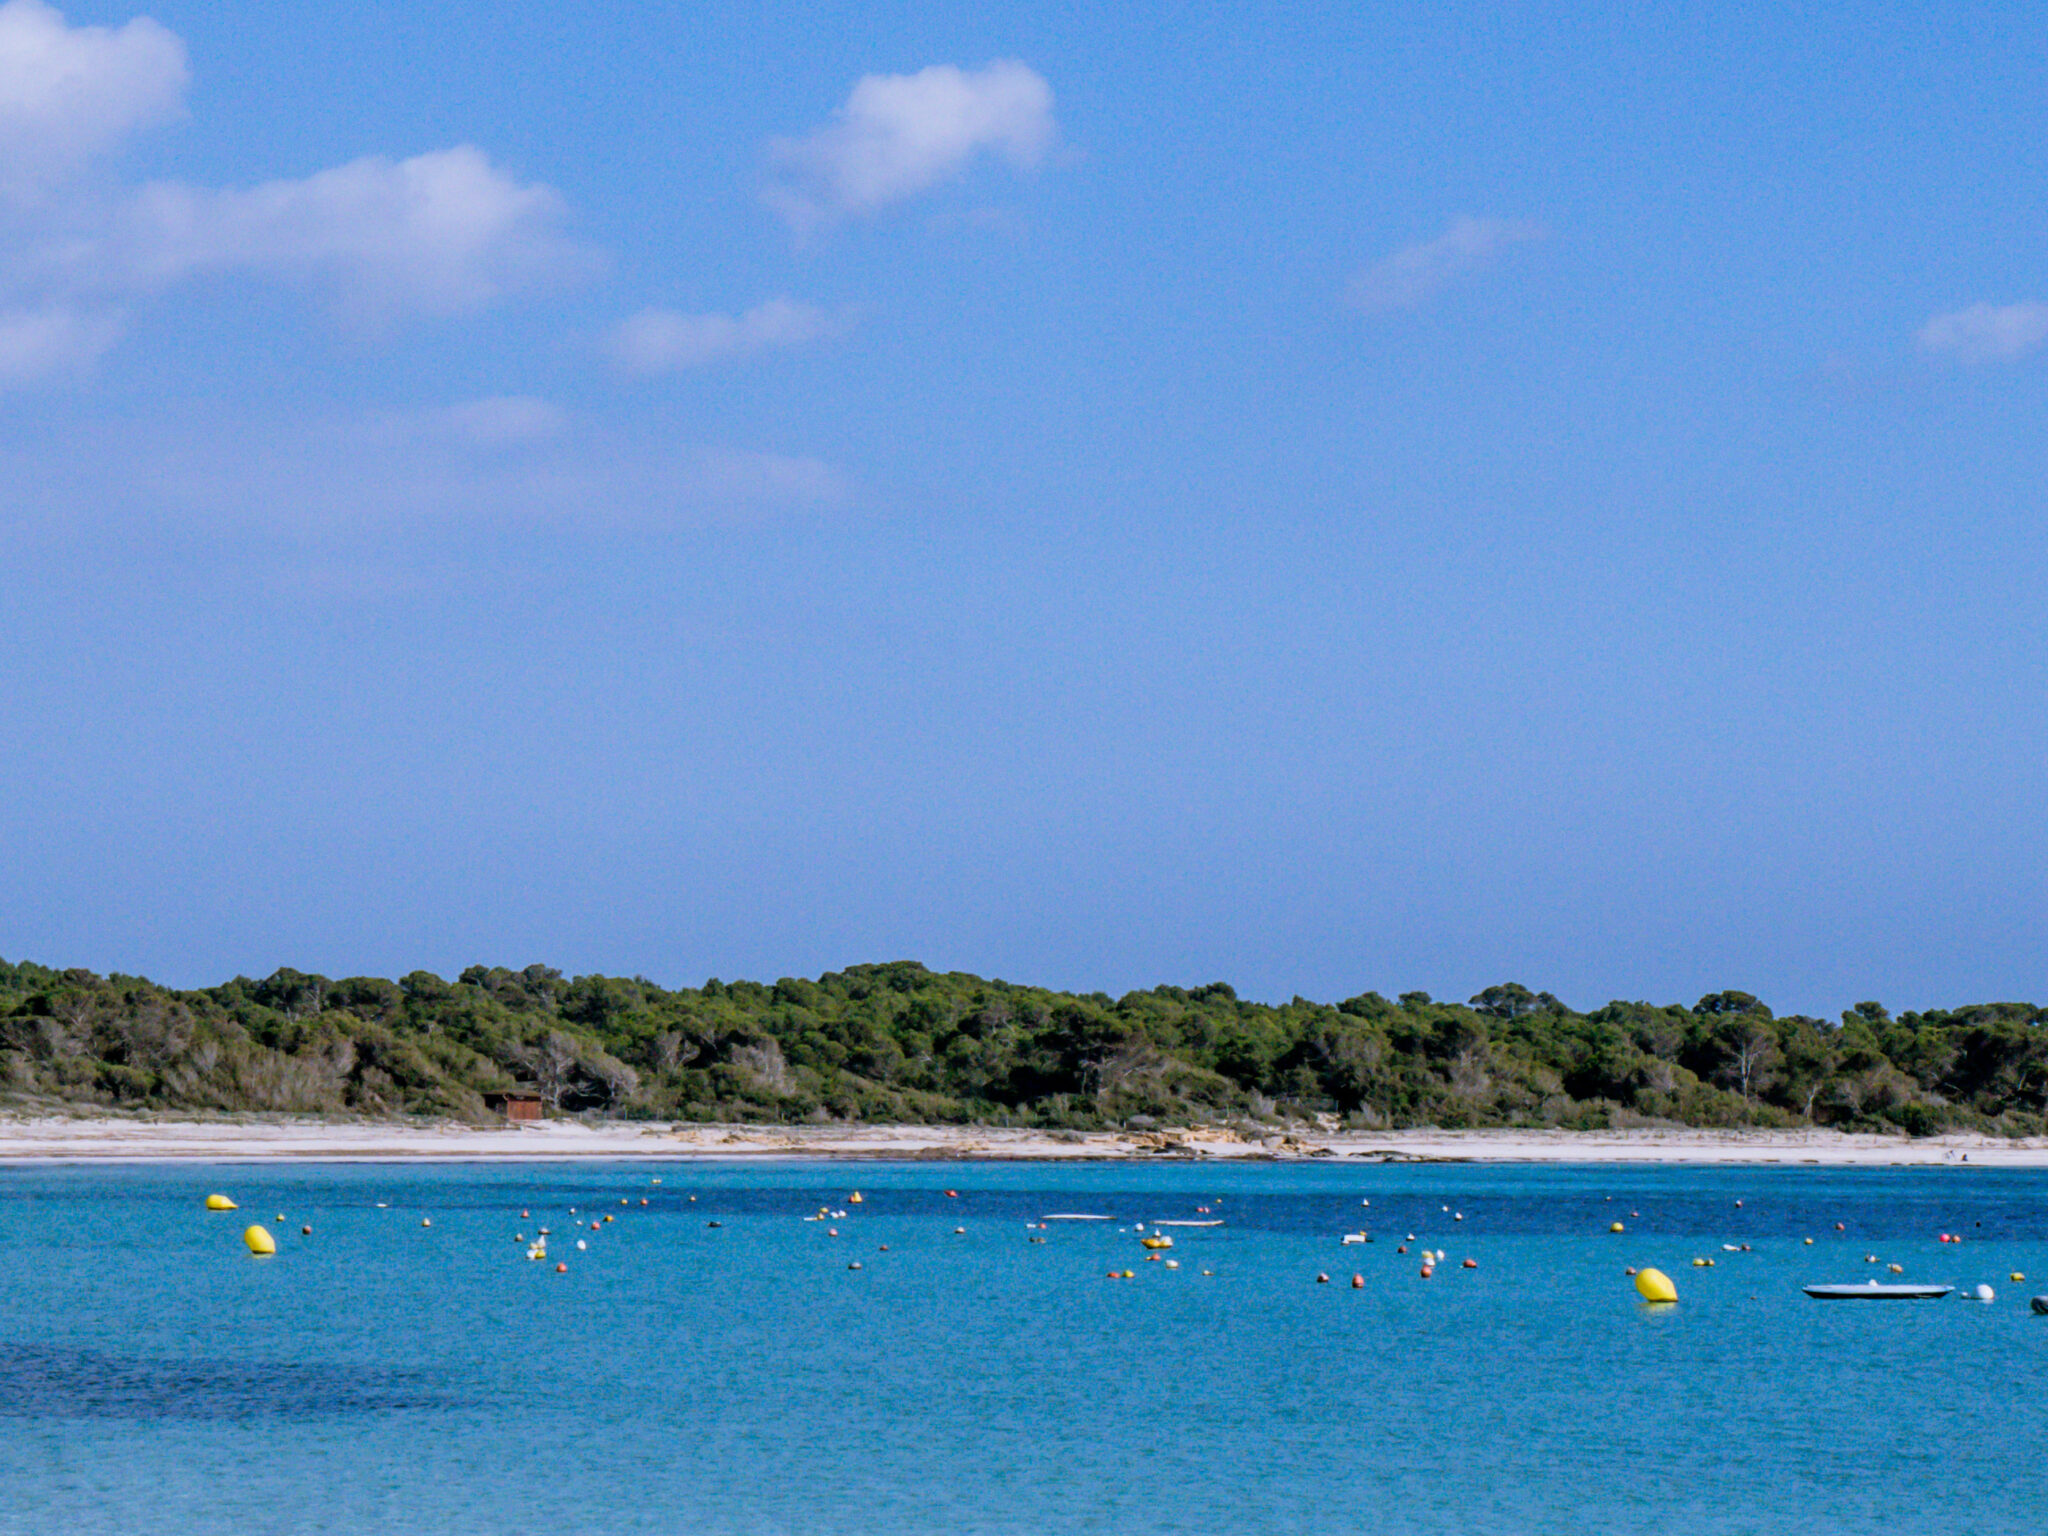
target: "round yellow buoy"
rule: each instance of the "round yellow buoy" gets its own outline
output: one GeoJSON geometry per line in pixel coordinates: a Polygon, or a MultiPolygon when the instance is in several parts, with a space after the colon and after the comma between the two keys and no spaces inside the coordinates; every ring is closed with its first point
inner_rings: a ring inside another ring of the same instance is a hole
{"type": "Polygon", "coordinates": [[[1645,1267],[1635,1275],[1635,1287],[1644,1300],[1656,1303],[1675,1303],[1678,1298],[1676,1289],[1672,1281],[1659,1269],[1645,1267]]]}
{"type": "Polygon", "coordinates": [[[204,1204],[206,1210],[213,1211],[231,1211],[238,1208],[236,1203],[224,1194],[211,1194],[206,1197],[204,1204]]]}
{"type": "Polygon", "coordinates": [[[1626,1231],[1623,1222],[1616,1221],[1611,1224],[1609,1229],[1610,1233],[1620,1234],[1626,1231]]]}
{"type": "Polygon", "coordinates": [[[243,1238],[250,1253],[261,1256],[274,1255],[277,1251],[274,1238],[265,1226],[252,1225],[244,1231],[243,1238]]]}
{"type": "Polygon", "coordinates": [[[2027,1276],[2022,1272],[2014,1271],[2009,1274],[2010,1281],[2014,1283],[2023,1282],[2027,1276]]]}

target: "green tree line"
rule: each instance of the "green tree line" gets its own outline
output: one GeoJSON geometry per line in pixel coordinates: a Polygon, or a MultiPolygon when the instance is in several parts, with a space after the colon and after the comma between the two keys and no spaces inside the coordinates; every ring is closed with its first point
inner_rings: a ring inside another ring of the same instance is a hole
{"type": "Polygon", "coordinates": [[[1743,991],[1717,991],[1688,1006],[1615,1001],[1586,1013],[1513,982],[1491,987],[1460,1005],[1417,993],[1271,1005],[1242,1001],[1226,983],[1108,995],[1066,993],[895,962],[770,983],[715,980],[671,991],[644,979],[472,966],[452,982],[422,970],[396,980],[280,972],[197,990],[172,990],[137,977],[0,962],[0,1098],[14,1105],[486,1118],[485,1094],[518,1088],[540,1093],[552,1113],[705,1121],[985,1123],[1074,1129],[1332,1117],[1351,1128],[1606,1127],[1664,1123],[1711,1127],[1820,1125],[1931,1134],[1950,1127],[2039,1136],[2048,1122],[2048,1009],[2012,1002],[1892,1015],[1877,1002],[1858,1003],[1835,1020],[1783,1015],[1743,991]]]}

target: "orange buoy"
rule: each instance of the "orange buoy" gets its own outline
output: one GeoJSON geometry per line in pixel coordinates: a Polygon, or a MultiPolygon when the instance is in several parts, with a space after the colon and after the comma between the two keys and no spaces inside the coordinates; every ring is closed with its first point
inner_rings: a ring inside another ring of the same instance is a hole
{"type": "Polygon", "coordinates": [[[956,1190],[948,1189],[943,1192],[948,1198],[958,1198],[958,1193],[956,1190]]]}
{"type": "Polygon", "coordinates": [[[1316,1284],[1327,1284],[1329,1280],[1327,1273],[1319,1273],[1315,1277],[1316,1284]]]}
{"type": "Polygon", "coordinates": [[[1468,1257],[1462,1261],[1462,1268],[1470,1270],[1478,1267],[1476,1260],[1468,1257]]]}
{"type": "Polygon", "coordinates": [[[1432,1265],[1426,1264],[1420,1267],[1419,1273],[1421,1278],[1428,1279],[1433,1277],[1434,1269],[1432,1265]]]}
{"type": "Polygon", "coordinates": [[[1635,1266],[1630,1266],[1625,1268],[1624,1272],[1626,1276],[1631,1277],[1635,1276],[1638,1272],[1635,1266]]]}
{"type": "Polygon", "coordinates": [[[566,1263],[558,1263],[556,1266],[556,1273],[566,1273],[567,1269],[566,1263]]]}
{"type": "Polygon", "coordinates": [[[312,1229],[310,1225],[302,1225],[301,1231],[303,1235],[311,1235],[312,1229]]]}
{"type": "Polygon", "coordinates": [[[1351,1288],[1356,1289],[1362,1289],[1364,1284],[1362,1274],[1356,1273],[1351,1277],[1351,1288]]]}

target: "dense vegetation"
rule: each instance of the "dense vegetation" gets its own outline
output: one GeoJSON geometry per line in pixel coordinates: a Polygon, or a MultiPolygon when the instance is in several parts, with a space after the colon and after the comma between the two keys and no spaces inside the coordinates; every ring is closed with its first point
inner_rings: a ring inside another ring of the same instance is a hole
{"type": "Polygon", "coordinates": [[[1242,1002],[1227,984],[1079,996],[899,963],[855,967],[821,977],[667,990],[645,980],[473,966],[452,983],[432,974],[335,980],[288,970],[196,991],[173,991],[135,977],[0,962],[0,1098],[9,1104],[482,1117],[488,1091],[537,1089],[553,1112],[696,1120],[975,1122],[1072,1128],[1329,1117],[1354,1127],[1615,1126],[1662,1122],[1701,1126],[1818,1124],[1928,1134],[1949,1126],[2040,1135],[2048,1109],[2048,1009],[2005,1002],[1893,1017],[1876,1002],[1859,1003],[1834,1022],[1774,1013],[1750,994],[1719,991],[1688,1007],[1617,1001],[1585,1014],[1516,984],[1491,987],[1463,1005],[1367,993],[1338,1004],[1242,1002]]]}

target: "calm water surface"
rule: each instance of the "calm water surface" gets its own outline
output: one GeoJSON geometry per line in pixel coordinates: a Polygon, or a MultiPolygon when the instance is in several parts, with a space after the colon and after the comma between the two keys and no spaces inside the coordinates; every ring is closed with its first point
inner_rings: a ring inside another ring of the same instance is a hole
{"type": "Polygon", "coordinates": [[[2029,1315],[2025,1297],[2048,1290],[2048,1174],[1980,1169],[1904,1170],[749,1163],[609,1166],[200,1166],[0,1169],[0,1532],[833,1533],[1293,1532],[1365,1527],[1415,1533],[2048,1531],[2048,1318],[2029,1315]],[[1870,1252],[1918,1279],[1997,1287],[1995,1304],[1818,1305],[1801,1283],[1868,1278],[1870,1252]],[[1193,1217],[1206,1204],[1227,1226],[1175,1232],[1177,1271],[1146,1261],[1130,1222],[1193,1217]],[[1644,1308],[1621,1272],[1626,1264],[1662,1266],[1682,1288],[1677,1308],[1644,1308]],[[281,1234],[277,1258],[252,1260],[238,1234],[253,1219],[281,1234]],[[1120,1220],[1054,1226],[1034,1245],[1025,1223],[1075,1209],[1120,1220]],[[529,1263],[514,1234],[552,1227],[549,1262],[529,1263]],[[1433,1280],[1416,1274],[1422,1247],[1450,1250],[1433,1280]],[[201,1211],[215,1188],[241,1201],[238,1214],[201,1211]],[[824,1204],[850,1213],[829,1225],[800,1220],[824,1204]],[[1361,1225],[1374,1244],[1339,1247],[1361,1225]]]}

